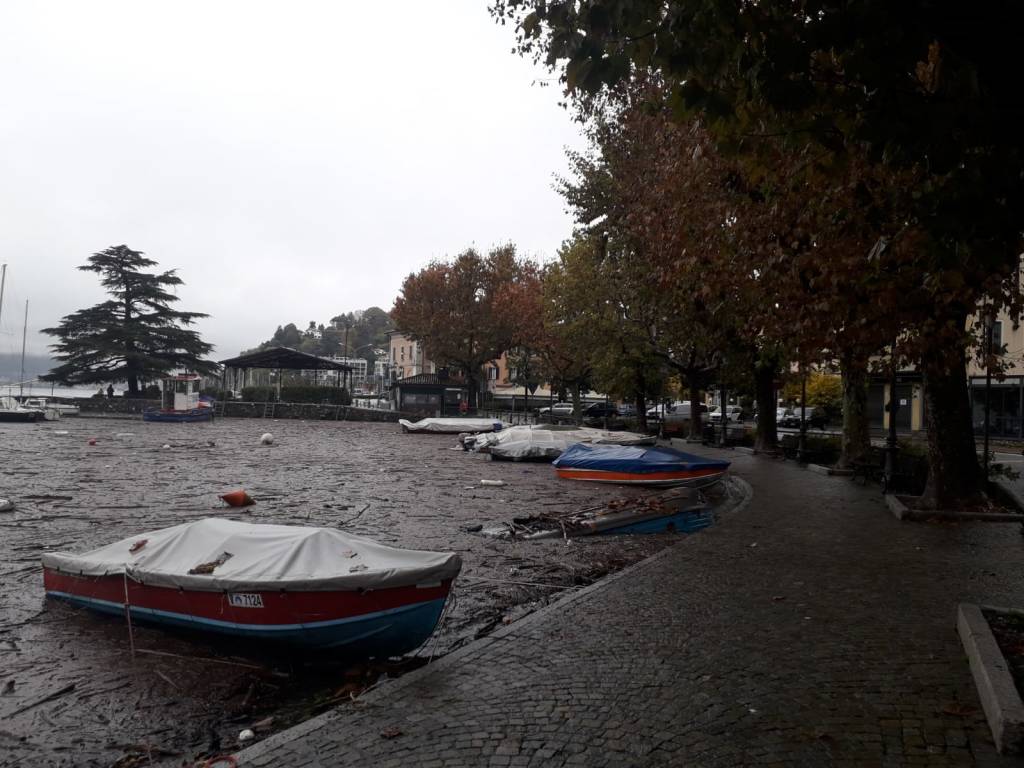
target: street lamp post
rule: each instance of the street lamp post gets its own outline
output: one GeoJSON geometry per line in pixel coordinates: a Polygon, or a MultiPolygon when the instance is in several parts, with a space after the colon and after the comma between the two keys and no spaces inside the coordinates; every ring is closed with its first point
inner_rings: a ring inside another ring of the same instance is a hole
{"type": "Polygon", "coordinates": [[[806,453],[806,412],[807,374],[804,362],[801,360],[799,363],[801,378],[801,407],[800,430],[797,449],[797,458],[798,462],[803,463],[806,453]]]}
{"type": "Polygon", "coordinates": [[[891,490],[895,474],[897,444],[896,425],[896,416],[899,405],[896,397],[897,375],[897,343],[894,338],[892,345],[892,354],[890,375],[888,413],[889,419],[885,461],[883,493],[891,490]]]}
{"type": "Polygon", "coordinates": [[[994,318],[993,314],[990,310],[985,317],[986,342],[985,347],[985,394],[983,440],[983,454],[984,482],[988,483],[989,471],[990,408],[991,390],[991,368],[990,364],[993,344],[994,318]]]}

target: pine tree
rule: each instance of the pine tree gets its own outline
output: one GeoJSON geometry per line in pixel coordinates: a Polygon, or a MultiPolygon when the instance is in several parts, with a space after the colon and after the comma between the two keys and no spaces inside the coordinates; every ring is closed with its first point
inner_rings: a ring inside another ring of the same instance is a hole
{"type": "Polygon", "coordinates": [[[157,273],[144,271],[158,263],[120,244],[94,254],[78,269],[98,273],[111,298],[94,306],[65,316],[57,327],[42,331],[60,339],[51,346],[60,364],[42,378],[69,385],[127,381],[129,397],[139,396],[141,382],[156,380],[178,368],[205,374],[217,372],[217,364],[201,358],[214,348],[202,340],[197,332],[186,327],[207,314],[177,311],[170,306],[179,299],[167,289],[184,283],[173,270],[157,273]]]}

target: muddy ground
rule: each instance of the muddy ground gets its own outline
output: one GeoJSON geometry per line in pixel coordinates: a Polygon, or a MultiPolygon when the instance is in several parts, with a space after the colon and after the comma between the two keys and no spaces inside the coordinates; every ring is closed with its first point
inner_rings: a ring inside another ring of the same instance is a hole
{"type": "Polygon", "coordinates": [[[160,762],[189,765],[199,756],[234,750],[240,729],[257,726],[257,739],[349,699],[367,684],[425,662],[541,606],[561,590],[584,585],[647,556],[678,539],[672,534],[532,542],[498,541],[466,530],[540,512],[565,512],[601,504],[624,495],[622,488],[558,481],[550,465],[491,462],[487,456],[458,452],[455,436],[403,435],[397,425],[225,419],[213,424],[175,425],[83,417],[36,425],[0,424],[0,497],[16,501],[15,512],[0,513],[0,766],[134,766],[160,762]],[[434,638],[413,658],[390,667],[353,663],[344,659],[270,654],[263,648],[135,626],[136,659],[132,660],[125,622],[44,599],[39,558],[44,549],[82,551],[134,534],[212,515],[252,521],[333,526],[392,545],[459,552],[465,562],[452,604],[434,638]],[[259,502],[244,510],[225,509],[217,494],[245,487],[259,502]],[[505,487],[480,487],[484,479],[505,480],[505,487]],[[272,447],[259,445],[264,431],[275,434],[272,447]]]}

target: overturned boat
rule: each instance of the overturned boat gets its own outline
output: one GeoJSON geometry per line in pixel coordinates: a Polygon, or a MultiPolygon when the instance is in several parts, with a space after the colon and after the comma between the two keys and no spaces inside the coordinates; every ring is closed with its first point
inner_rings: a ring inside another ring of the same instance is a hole
{"type": "Polygon", "coordinates": [[[574,444],[553,462],[558,476],[567,479],[597,482],[652,486],[682,486],[701,487],[719,481],[728,469],[730,462],[702,457],[667,447],[654,447],[574,444]]]}
{"type": "Polygon", "coordinates": [[[493,432],[502,430],[507,426],[499,419],[459,417],[433,417],[422,419],[416,423],[403,419],[398,421],[405,433],[434,433],[447,434],[493,432]]]}
{"type": "Polygon", "coordinates": [[[613,501],[604,508],[586,510],[568,515],[535,515],[514,519],[500,527],[484,530],[485,535],[503,538],[532,540],[610,534],[642,534],[672,532],[692,533],[707,527],[713,522],[714,513],[698,489],[680,488],[658,495],[613,501]]]}
{"type": "Polygon", "coordinates": [[[420,646],[433,633],[462,562],[457,554],[398,549],[328,528],[245,523],[226,519],[210,518],[133,536],[83,554],[47,553],[42,557],[46,595],[117,616],[129,612],[131,619],[210,633],[381,657],[404,654],[420,646]]]}
{"type": "Polygon", "coordinates": [[[462,441],[464,449],[491,454],[493,460],[530,461],[550,461],[557,458],[574,443],[629,445],[654,445],[657,441],[655,436],[629,432],[607,431],[591,428],[549,424],[540,425],[516,426],[494,433],[467,436],[462,441]]]}

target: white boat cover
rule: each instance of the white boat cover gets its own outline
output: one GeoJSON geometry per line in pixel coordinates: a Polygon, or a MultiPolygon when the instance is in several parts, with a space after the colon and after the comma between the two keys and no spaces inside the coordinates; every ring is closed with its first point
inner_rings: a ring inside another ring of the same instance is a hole
{"type": "Polygon", "coordinates": [[[47,553],[41,558],[44,567],[75,574],[97,576],[125,574],[134,581],[148,585],[203,591],[250,591],[287,589],[293,591],[341,591],[429,584],[456,577],[462,567],[458,554],[398,549],[329,528],[257,524],[217,518],[208,518],[134,536],[83,554],[47,553]],[[210,573],[189,573],[197,569],[210,573]]]}
{"type": "Polygon", "coordinates": [[[512,460],[541,459],[554,460],[571,445],[575,443],[628,445],[654,445],[657,437],[633,432],[610,431],[581,427],[560,427],[556,425],[515,426],[498,433],[479,435],[465,441],[464,445],[472,450],[490,453],[494,458],[512,460]]]}
{"type": "Polygon", "coordinates": [[[426,418],[414,423],[403,419],[398,422],[406,432],[450,433],[451,434],[467,432],[491,432],[503,430],[506,425],[498,419],[478,418],[446,418],[426,418]]]}

